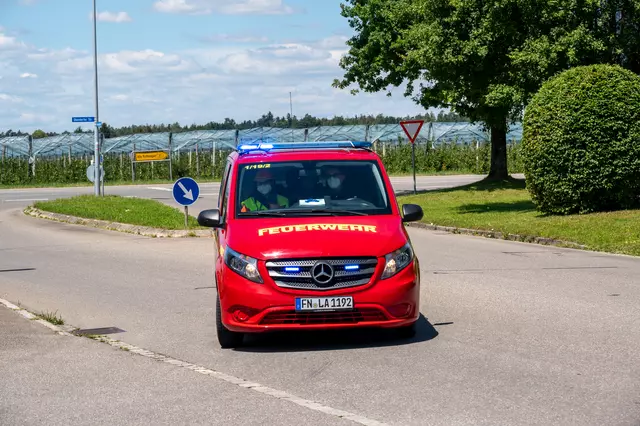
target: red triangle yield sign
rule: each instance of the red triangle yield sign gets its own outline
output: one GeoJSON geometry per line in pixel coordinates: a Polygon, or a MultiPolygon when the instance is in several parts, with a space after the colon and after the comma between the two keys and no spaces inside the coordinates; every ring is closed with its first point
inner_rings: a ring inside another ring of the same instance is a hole
{"type": "Polygon", "coordinates": [[[424,123],[424,120],[412,120],[408,121],[404,121],[400,122],[400,124],[411,143],[414,143],[424,123]]]}

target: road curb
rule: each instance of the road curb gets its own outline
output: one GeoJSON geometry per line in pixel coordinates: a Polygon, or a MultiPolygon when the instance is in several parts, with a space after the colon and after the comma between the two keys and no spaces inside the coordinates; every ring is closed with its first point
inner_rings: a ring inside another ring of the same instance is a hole
{"type": "Polygon", "coordinates": [[[72,336],[71,331],[75,330],[75,328],[70,326],[58,326],[38,317],[38,316],[6,300],[0,298],[0,304],[4,305],[7,308],[16,312],[23,317],[29,320],[33,320],[50,329],[61,335],[72,336]]]}
{"type": "Polygon", "coordinates": [[[122,223],[102,220],[82,218],[74,216],[43,211],[32,206],[28,206],[23,212],[27,215],[37,218],[50,220],[65,223],[84,226],[101,229],[145,236],[155,238],[186,238],[190,237],[201,238],[212,237],[212,230],[170,230],[122,223]]]}
{"type": "Polygon", "coordinates": [[[560,240],[544,237],[515,234],[510,233],[506,234],[496,231],[491,231],[445,226],[416,222],[411,223],[407,223],[407,226],[422,229],[442,231],[448,232],[454,234],[459,234],[475,236],[481,236],[486,238],[497,239],[528,243],[584,250],[588,250],[588,246],[568,241],[560,240]]]}

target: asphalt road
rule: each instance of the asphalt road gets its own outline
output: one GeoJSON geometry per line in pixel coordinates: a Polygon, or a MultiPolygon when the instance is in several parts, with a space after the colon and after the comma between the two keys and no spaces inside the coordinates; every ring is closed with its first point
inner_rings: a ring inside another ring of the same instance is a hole
{"type": "MultiPolygon", "coordinates": [[[[0,297],[37,311],[56,311],[70,324],[81,328],[118,327],[126,331],[111,336],[127,343],[257,383],[366,418],[397,425],[522,424],[638,425],[640,420],[640,259],[410,229],[410,233],[421,262],[423,280],[421,311],[424,316],[415,340],[397,341],[391,336],[363,332],[253,337],[244,349],[233,351],[220,351],[215,337],[212,244],[210,239],[162,240],[96,230],[39,220],[21,214],[18,201],[7,201],[3,191],[0,215],[0,297]]],[[[92,411],[108,420],[107,402],[124,406],[121,395],[131,395],[126,413],[148,412],[148,399],[158,398],[166,403],[153,405],[155,421],[174,419],[176,404],[183,404],[194,423],[211,417],[211,404],[232,423],[250,419],[252,423],[288,423],[333,424],[339,418],[255,392],[237,393],[216,380],[164,364],[149,365],[144,358],[130,360],[108,346],[84,348],[64,347],[68,357],[78,363],[75,370],[61,368],[60,378],[67,381],[66,395],[73,397],[73,412],[55,411],[57,407],[68,407],[34,378],[43,374],[22,366],[38,356],[53,369],[56,365],[51,346],[25,346],[20,357],[21,343],[1,335],[1,344],[14,352],[14,364],[0,363],[1,377],[21,377],[22,394],[13,385],[0,387],[0,415],[28,409],[30,418],[62,420],[66,425],[92,411]],[[92,382],[104,388],[104,400],[99,396],[73,384],[92,382]],[[192,402],[175,397],[176,390],[187,395],[212,395],[192,402]],[[100,381],[102,375],[113,380],[100,381]]]]}
{"type": "Polygon", "coordinates": [[[16,425],[76,425],[189,424],[259,425],[270,424],[298,426],[302,423],[347,426],[354,423],[310,410],[226,383],[125,352],[88,339],[61,336],[0,306],[0,371],[3,375],[0,390],[0,422],[3,426],[16,425]],[[242,401],[242,409],[238,409],[238,401],[242,401]]]}

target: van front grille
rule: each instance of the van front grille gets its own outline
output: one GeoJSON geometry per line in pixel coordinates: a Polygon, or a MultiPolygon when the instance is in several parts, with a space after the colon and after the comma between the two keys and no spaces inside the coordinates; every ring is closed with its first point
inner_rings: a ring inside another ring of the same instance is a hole
{"type": "Polygon", "coordinates": [[[375,271],[378,261],[375,257],[371,258],[354,258],[300,259],[267,261],[266,266],[270,276],[279,287],[323,291],[354,287],[364,285],[369,282],[375,271]]]}

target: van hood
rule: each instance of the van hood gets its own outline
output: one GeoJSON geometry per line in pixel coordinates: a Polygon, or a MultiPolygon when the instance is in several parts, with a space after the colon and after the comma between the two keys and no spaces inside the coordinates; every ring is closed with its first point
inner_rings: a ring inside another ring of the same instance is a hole
{"type": "Polygon", "coordinates": [[[267,218],[236,219],[228,229],[226,237],[227,243],[233,250],[261,260],[281,258],[306,258],[356,256],[383,256],[403,246],[409,239],[399,216],[315,216],[313,217],[267,218]]]}

